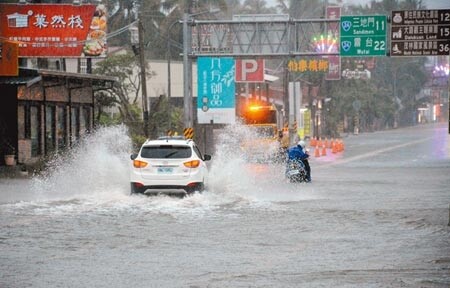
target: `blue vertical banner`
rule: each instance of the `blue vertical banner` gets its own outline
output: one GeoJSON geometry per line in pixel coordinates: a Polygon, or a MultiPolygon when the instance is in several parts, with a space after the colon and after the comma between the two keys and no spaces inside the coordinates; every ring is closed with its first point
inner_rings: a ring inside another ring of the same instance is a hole
{"type": "Polygon", "coordinates": [[[235,124],[235,112],[236,108],[235,93],[235,59],[228,57],[199,57],[197,60],[198,74],[198,82],[197,113],[198,123],[203,124],[208,123],[235,124]]]}

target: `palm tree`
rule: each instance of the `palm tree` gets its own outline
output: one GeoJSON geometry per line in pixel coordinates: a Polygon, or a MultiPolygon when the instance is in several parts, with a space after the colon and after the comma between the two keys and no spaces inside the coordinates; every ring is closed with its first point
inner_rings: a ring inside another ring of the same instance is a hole
{"type": "Polygon", "coordinates": [[[245,0],[243,4],[243,6],[241,14],[274,14],[276,13],[276,9],[271,7],[267,7],[267,2],[264,0],[245,0]]]}
{"type": "Polygon", "coordinates": [[[292,17],[296,19],[303,19],[308,18],[310,19],[314,17],[319,17],[323,15],[324,7],[319,0],[277,0],[277,7],[280,12],[284,14],[288,14],[292,17]]]}

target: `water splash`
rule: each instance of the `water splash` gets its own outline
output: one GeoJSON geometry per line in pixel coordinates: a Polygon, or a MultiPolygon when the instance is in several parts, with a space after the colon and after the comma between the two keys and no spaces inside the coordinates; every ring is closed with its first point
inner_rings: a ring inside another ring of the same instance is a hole
{"type": "MultiPolygon", "coordinates": [[[[210,187],[209,192],[222,197],[228,201],[241,204],[255,206],[260,206],[273,205],[274,202],[283,201],[294,201],[306,198],[312,198],[299,193],[299,186],[287,183],[284,174],[284,166],[282,163],[270,162],[260,163],[248,161],[249,157],[246,150],[242,149],[242,143],[249,140],[258,138],[253,130],[244,125],[237,124],[231,125],[223,129],[216,139],[216,152],[214,156],[210,171],[210,187]]],[[[311,190],[303,186],[302,190],[311,190]]]]}
{"type": "Polygon", "coordinates": [[[130,165],[129,156],[131,149],[131,141],[129,137],[125,126],[121,125],[112,127],[101,127],[94,132],[82,138],[76,146],[65,154],[58,154],[48,162],[48,167],[43,174],[37,177],[33,178],[33,187],[36,193],[42,198],[52,199],[91,198],[94,196],[105,196],[111,198],[125,195],[129,187],[129,174],[128,165],[130,165]]]}
{"type": "Polygon", "coordinates": [[[50,214],[97,213],[104,214],[120,212],[129,213],[163,213],[173,217],[189,215],[200,217],[205,214],[212,215],[217,211],[241,209],[252,207],[259,209],[280,209],[276,203],[286,201],[296,201],[305,199],[305,193],[298,193],[297,188],[285,182],[282,164],[269,164],[249,163],[245,151],[241,149],[242,140],[257,136],[246,127],[238,124],[222,129],[216,139],[216,151],[210,163],[209,184],[206,191],[181,199],[164,196],[148,197],[141,195],[129,195],[130,189],[129,183],[131,142],[126,126],[102,127],[80,140],[78,144],[65,154],[57,155],[48,163],[48,167],[42,175],[33,177],[29,186],[30,192],[14,202],[9,208],[27,211],[31,208],[34,214],[50,214]]]}

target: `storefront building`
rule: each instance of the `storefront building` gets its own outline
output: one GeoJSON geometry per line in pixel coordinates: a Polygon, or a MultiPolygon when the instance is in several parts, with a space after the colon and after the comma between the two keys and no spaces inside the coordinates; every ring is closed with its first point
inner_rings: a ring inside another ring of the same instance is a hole
{"type": "Polygon", "coordinates": [[[0,109],[0,145],[2,145],[0,165],[5,165],[4,155],[14,153],[17,163],[27,164],[34,163],[44,157],[61,151],[72,146],[85,134],[94,129],[94,93],[96,89],[104,89],[112,85],[115,80],[114,77],[46,70],[20,69],[19,76],[0,77],[1,104],[0,109]]]}

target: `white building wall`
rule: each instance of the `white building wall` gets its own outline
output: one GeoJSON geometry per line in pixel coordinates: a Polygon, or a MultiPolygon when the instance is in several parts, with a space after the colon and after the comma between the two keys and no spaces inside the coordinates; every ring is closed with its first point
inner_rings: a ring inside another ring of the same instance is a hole
{"type": "MultiPolygon", "coordinates": [[[[149,60],[149,70],[155,74],[151,78],[147,78],[147,95],[150,97],[158,97],[161,95],[167,95],[168,85],[168,68],[167,61],[159,60],[149,60]]],[[[171,61],[171,93],[172,97],[183,97],[183,62],[179,61],[171,61]]],[[[77,73],[78,59],[66,59],[66,71],[68,72],[77,73]]],[[[193,78],[192,89],[194,97],[197,97],[197,67],[196,63],[193,63],[192,68],[193,78]]],[[[93,59],[93,65],[101,59],[93,59]]]]}
{"type": "MultiPolygon", "coordinates": [[[[153,76],[147,79],[147,94],[151,102],[151,98],[159,97],[161,95],[167,95],[168,85],[168,68],[167,61],[161,60],[149,60],[149,71],[153,72],[153,76]]],[[[171,61],[171,97],[177,97],[184,98],[183,77],[183,62],[179,61],[171,61]]],[[[65,58],[66,72],[74,73],[78,73],[78,58],[65,58]]],[[[192,68],[192,80],[193,78],[192,89],[193,97],[197,97],[197,66],[195,61],[193,61],[192,68]]],[[[62,60],[58,58],[49,59],[49,69],[56,69],[56,62],[62,60]]],[[[36,68],[37,64],[36,59],[29,58],[27,62],[27,67],[36,68]]],[[[79,59],[83,61],[80,66],[83,73],[84,71],[83,67],[87,64],[87,59],[79,59]]],[[[93,70],[97,62],[102,61],[102,59],[92,59],[93,70]]],[[[123,49],[114,53],[124,53],[123,49]]],[[[140,72],[137,68],[135,73],[140,72]]],[[[138,101],[142,101],[140,96],[138,101]]]]}

